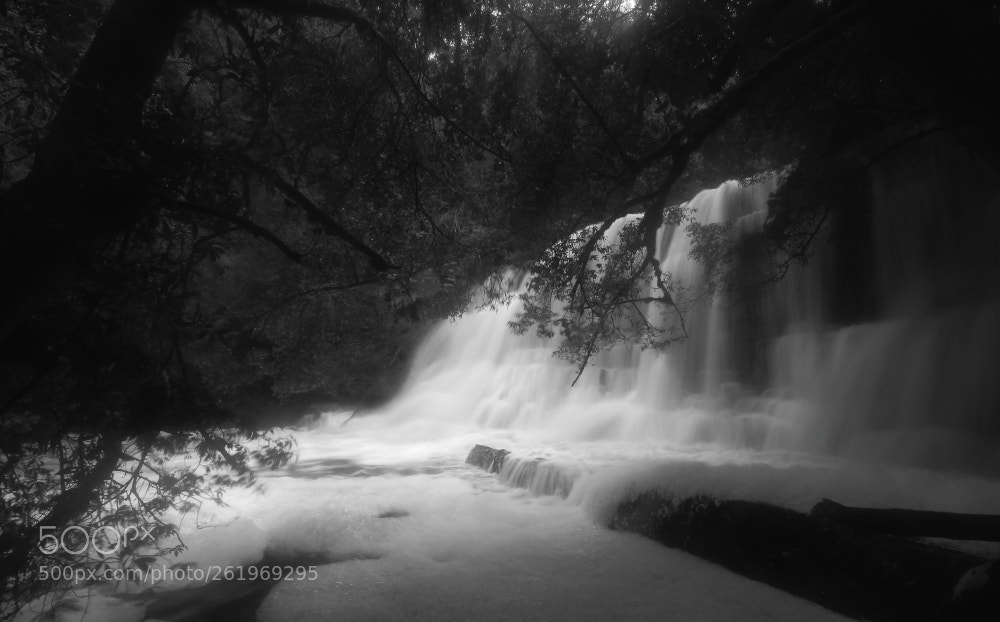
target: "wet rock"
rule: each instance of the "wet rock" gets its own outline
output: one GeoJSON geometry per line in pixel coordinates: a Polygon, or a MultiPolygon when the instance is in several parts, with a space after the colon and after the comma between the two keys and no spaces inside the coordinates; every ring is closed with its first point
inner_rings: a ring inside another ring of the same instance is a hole
{"type": "Polygon", "coordinates": [[[504,449],[496,449],[483,445],[476,444],[473,448],[466,459],[466,463],[477,466],[491,473],[499,473],[507,457],[512,452],[504,449]]]}
{"type": "Polygon", "coordinates": [[[410,513],[408,511],[399,509],[389,509],[378,514],[378,518],[400,518],[404,517],[409,516],[410,513]]]}
{"type": "MultiPolygon", "coordinates": [[[[959,620],[1000,620],[1000,613],[993,609],[993,617],[962,617],[967,611],[953,594],[963,575],[986,561],[980,557],[894,535],[874,532],[764,503],[699,496],[677,500],[654,493],[644,493],[618,507],[610,527],[636,532],[719,564],[741,574],[796,595],[853,618],[877,621],[959,620]],[[949,609],[962,612],[952,618],[949,609]]],[[[980,594],[970,592],[965,600],[978,612],[984,609],[980,594]]],[[[986,583],[973,576],[968,587],[986,583]]]]}

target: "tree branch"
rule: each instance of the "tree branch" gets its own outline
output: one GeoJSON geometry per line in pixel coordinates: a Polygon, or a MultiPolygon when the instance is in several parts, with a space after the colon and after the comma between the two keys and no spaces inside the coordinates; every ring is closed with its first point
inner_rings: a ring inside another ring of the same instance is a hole
{"type": "Polygon", "coordinates": [[[375,270],[380,271],[385,271],[397,269],[391,262],[366,244],[360,239],[334,220],[306,196],[293,184],[287,180],[278,172],[241,154],[226,152],[223,156],[232,158],[240,165],[251,171],[280,191],[283,195],[306,212],[308,216],[320,224],[326,233],[342,239],[351,247],[366,256],[375,270]]]}
{"type": "Polygon", "coordinates": [[[688,107],[697,111],[682,130],[665,135],[661,146],[639,159],[637,167],[641,170],[664,158],[673,154],[676,149],[681,148],[691,153],[715,130],[735,113],[748,95],[775,76],[780,71],[795,61],[802,58],[802,54],[826,41],[854,23],[863,13],[870,0],[857,0],[851,2],[817,26],[804,33],[777,52],[746,77],[727,89],[718,92],[707,99],[688,107]]]}
{"type": "Polygon", "coordinates": [[[383,279],[379,278],[372,278],[370,279],[362,280],[352,283],[330,283],[306,289],[302,291],[289,295],[265,311],[257,315],[258,318],[265,316],[273,312],[279,308],[288,304],[299,298],[317,293],[335,291],[341,291],[378,283],[383,279]]]}
{"type": "Polygon", "coordinates": [[[251,234],[272,244],[293,261],[300,264],[304,256],[293,250],[284,243],[276,234],[246,218],[238,215],[207,207],[197,205],[182,201],[172,201],[166,208],[177,210],[196,213],[211,216],[231,223],[251,234]]]}
{"type": "MultiPolygon", "coordinates": [[[[101,458],[84,474],[78,480],[76,486],[57,495],[48,513],[38,521],[37,525],[50,525],[61,527],[85,513],[96,497],[101,485],[110,480],[119,461],[122,450],[123,437],[117,432],[109,431],[102,434],[101,443],[101,458]]],[[[5,586],[7,581],[14,581],[18,575],[27,570],[27,565],[38,541],[25,532],[22,537],[16,540],[16,545],[10,551],[4,551],[4,556],[0,560],[0,586],[5,586]]]]}
{"type": "MultiPolygon", "coordinates": [[[[672,161],[666,178],[655,190],[632,198],[622,203],[598,228],[585,245],[580,256],[581,265],[573,289],[575,293],[578,283],[583,279],[589,257],[600,239],[617,219],[624,215],[630,208],[665,198],[685,171],[690,157],[701,145],[707,137],[734,114],[748,95],[806,52],[848,27],[859,18],[868,4],[868,0],[857,0],[843,8],[819,25],[798,37],[776,53],[745,78],[726,90],[713,95],[709,100],[692,107],[699,111],[691,118],[683,129],[665,135],[661,146],[639,159],[632,174],[636,175],[664,158],[670,157],[672,161]]],[[[663,222],[663,209],[657,204],[647,206],[642,220],[647,246],[655,249],[655,234],[663,222]]]]}
{"type": "Polygon", "coordinates": [[[317,18],[326,20],[351,24],[363,35],[369,37],[387,52],[389,56],[404,74],[421,100],[430,108],[433,113],[479,148],[506,162],[511,162],[509,155],[505,154],[502,148],[492,148],[486,145],[440,109],[426,93],[399,53],[371,21],[358,12],[347,7],[309,0],[230,0],[226,3],[231,7],[256,10],[278,15],[286,15],[317,18]]]}
{"type": "Polygon", "coordinates": [[[567,81],[587,108],[618,153],[627,169],[631,170],[635,165],[636,161],[624,148],[596,106],[590,99],[568,69],[555,55],[552,49],[529,20],[517,13],[513,9],[507,8],[511,18],[524,24],[558,71],[567,81]]]}

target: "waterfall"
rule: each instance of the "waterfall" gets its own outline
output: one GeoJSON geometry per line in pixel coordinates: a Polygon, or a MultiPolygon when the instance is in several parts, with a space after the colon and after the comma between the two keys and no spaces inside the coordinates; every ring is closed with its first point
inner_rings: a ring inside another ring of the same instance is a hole
{"type": "MultiPolygon", "coordinates": [[[[500,308],[475,307],[431,329],[415,353],[408,379],[391,402],[355,417],[350,409],[327,413],[311,426],[293,429],[298,457],[284,469],[261,476],[267,486],[232,492],[225,506],[201,509],[217,527],[210,564],[237,564],[268,549],[293,554],[319,550],[336,559],[366,560],[330,565],[331,587],[294,592],[296,612],[308,600],[318,619],[351,616],[385,600],[384,580],[406,593],[406,614],[425,597],[431,617],[453,617],[456,610],[429,587],[449,580],[449,594],[476,604],[496,594],[521,593],[531,576],[559,577],[572,567],[572,597],[562,598],[550,617],[608,585],[616,596],[600,595],[599,602],[642,600],[661,592],[661,579],[628,595],[636,576],[605,569],[617,550],[627,570],[644,574],[666,551],[605,528],[621,504],[648,490],[675,501],[701,496],[758,501],[806,513],[824,497],[852,506],[1000,514],[1000,254],[992,242],[1000,236],[1000,181],[981,163],[963,160],[949,147],[938,167],[918,158],[887,158],[870,170],[872,200],[848,232],[873,243],[855,256],[850,239],[817,240],[809,265],[792,267],[783,279],[746,295],[705,292],[706,269],[691,257],[692,243],[685,223],[660,230],[657,252],[684,315],[688,338],[659,350],[621,343],[595,356],[574,386],[577,368],[554,355],[560,341],[530,331],[518,337],[509,327],[523,308],[519,298],[500,308]],[[475,443],[511,451],[498,475],[463,463],[475,443]],[[848,320],[843,295],[864,296],[848,320]],[[579,569],[598,569],[595,582],[580,584],[579,569]],[[608,545],[593,555],[595,542],[608,545]]],[[[766,223],[773,180],[749,187],[731,181],[692,197],[685,210],[694,223],[733,223],[732,229],[750,235],[766,223]]],[[[608,229],[611,246],[637,217],[629,215],[608,229]]],[[[654,320],[667,330],[679,320],[669,308],[654,320]]],[[[527,278],[510,273],[515,288],[525,288],[527,278]]],[[[713,600],[699,597],[697,615],[713,600]]],[[[188,530],[192,542],[206,530],[188,530]]],[[[667,610],[658,605],[645,618],[667,610]]]]}
{"type": "MultiPolygon", "coordinates": [[[[523,430],[549,442],[586,442],[609,441],[665,443],[672,446],[717,445],[730,448],[795,449],[789,439],[802,412],[787,405],[792,401],[753,396],[741,384],[734,354],[738,340],[737,310],[701,294],[703,268],[690,257],[691,241],[684,226],[663,227],[658,245],[664,272],[672,274],[674,284],[702,302],[686,307],[685,317],[689,338],[659,351],[621,344],[597,355],[576,384],[570,387],[578,369],[552,355],[559,339],[513,334],[508,326],[522,308],[517,298],[506,308],[471,310],[456,320],[442,323],[426,338],[415,359],[411,378],[388,410],[404,422],[419,417],[420,427],[435,435],[442,426],[458,428],[468,423],[486,429],[523,430]]],[[[702,224],[739,221],[758,226],[766,212],[766,202],[774,181],[746,188],[733,181],[696,195],[685,208],[702,224]]],[[[605,234],[611,243],[632,217],[622,218],[605,234]]],[[[786,293],[786,306],[797,307],[801,291],[786,293]]],[[[667,314],[663,322],[677,321],[667,314]]]]}
{"type": "MultiPolygon", "coordinates": [[[[663,592],[660,570],[651,584],[639,582],[658,562],[689,575],[691,558],[662,558],[666,549],[605,529],[622,503],[647,490],[674,501],[702,496],[759,501],[806,513],[825,497],[853,506],[1000,514],[1000,249],[1000,175],[951,146],[936,156],[888,156],[870,168],[871,200],[842,239],[817,240],[809,265],[792,267],[782,280],[745,295],[705,292],[706,269],[694,259],[686,224],[661,229],[656,251],[683,311],[688,338],[659,350],[621,343],[595,356],[574,386],[577,368],[554,355],[560,341],[530,331],[519,337],[509,327],[523,308],[519,298],[500,308],[476,307],[433,328],[415,353],[410,375],[393,401],[357,417],[350,409],[327,413],[311,426],[291,430],[299,453],[285,469],[261,474],[265,486],[230,492],[226,505],[200,508],[217,530],[186,529],[185,541],[212,540],[202,564],[233,565],[260,558],[265,548],[291,556],[314,550],[349,562],[326,566],[327,585],[294,591],[294,610],[314,611],[314,617],[408,617],[419,602],[428,617],[455,617],[454,597],[473,607],[489,601],[488,612],[503,611],[534,577],[563,578],[572,567],[571,581],[539,581],[540,590],[569,585],[548,617],[566,617],[567,606],[583,604],[577,617],[593,615],[593,602],[638,602],[663,592]],[[462,462],[479,443],[511,451],[498,475],[462,462]],[[383,608],[389,592],[405,594],[397,616],[383,608]],[[852,248],[853,237],[872,241],[863,251],[852,248]],[[607,572],[609,558],[621,560],[620,569],[607,572]],[[844,295],[865,298],[844,306],[844,295]],[[447,600],[435,589],[448,586],[447,600]]],[[[731,181],[696,195],[684,206],[691,220],[704,225],[733,222],[732,229],[750,235],[766,223],[775,180],[747,187],[731,181]]],[[[637,216],[628,216],[608,229],[606,243],[613,245],[637,216]]],[[[295,583],[282,581],[269,602],[282,620],[289,610],[273,606],[295,583]]],[[[671,309],[656,317],[648,316],[667,330],[679,321],[671,309]]],[[[694,616],[705,615],[714,598],[698,597],[694,616]]],[[[659,603],[637,617],[655,617],[670,607],[659,603]]],[[[525,275],[508,274],[516,289],[526,287],[525,275]]],[[[803,619],[806,615],[775,613],[772,619],[803,619]]],[[[719,578],[703,582],[718,593],[719,578]]],[[[525,603],[536,616],[535,598],[525,603]]]]}
{"type": "MultiPolygon", "coordinates": [[[[833,325],[830,312],[836,256],[821,244],[810,266],[798,267],[747,302],[733,304],[723,295],[702,295],[703,267],[691,257],[692,241],[685,226],[664,226],[658,241],[662,269],[688,298],[701,300],[684,308],[688,339],[659,350],[620,344],[596,356],[574,387],[575,367],[553,356],[558,338],[513,334],[508,326],[522,309],[517,298],[501,309],[471,309],[459,318],[441,323],[426,338],[415,357],[409,381],[383,412],[410,438],[434,438],[455,430],[477,429],[524,434],[542,443],[633,443],[702,451],[793,452],[930,468],[995,474],[1000,466],[1000,349],[1000,268],[989,262],[993,239],[982,230],[997,231],[997,191],[976,190],[962,204],[979,202],[987,219],[971,220],[966,207],[941,208],[945,188],[955,176],[918,162],[915,173],[912,156],[906,165],[891,161],[873,173],[874,207],[871,225],[877,251],[871,269],[877,283],[879,316],[855,325],[833,325]],[[939,241],[934,232],[945,231],[951,238],[939,241]]],[[[767,199],[777,183],[773,180],[747,187],[731,181],[697,195],[685,206],[692,219],[702,224],[732,222],[742,231],[759,230],[767,215],[767,199]]],[[[605,235],[611,244],[634,215],[618,221],[605,235]]],[[[677,320],[665,313],[664,327],[677,320]]]]}

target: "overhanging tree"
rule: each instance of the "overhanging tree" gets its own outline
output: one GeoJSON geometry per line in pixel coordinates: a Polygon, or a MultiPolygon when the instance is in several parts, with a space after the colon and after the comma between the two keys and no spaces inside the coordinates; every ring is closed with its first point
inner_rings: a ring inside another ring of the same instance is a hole
{"type": "MultiPolygon", "coordinates": [[[[110,6],[78,0],[73,9],[100,21],[100,28],[68,38],[87,50],[79,62],[41,63],[7,31],[12,101],[37,143],[7,142],[8,159],[33,158],[26,176],[6,167],[14,183],[0,193],[3,307],[2,464],[5,497],[3,575],[31,583],[32,529],[40,518],[64,523],[134,497],[149,505],[117,519],[144,520],[170,534],[158,514],[218,485],[249,480],[250,455],[226,421],[247,391],[303,395],[324,382],[304,369],[350,370],[365,344],[380,338],[381,358],[396,360],[398,334],[388,339],[380,316],[441,312],[460,301],[463,286],[508,260],[531,265],[537,277],[523,325],[564,332],[563,354],[581,366],[613,339],[613,318],[638,304],[681,312],[668,275],[660,274],[654,236],[661,224],[683,218],[674,205],[701,186],[793,165],[771,213],[764,261],[802,258],[837,205],[821,198],[859,168],[857,142],[904,121],[963,132],[982,152],[995,155],[996,119],[976,80],[996,80],[996,3],[974,2],[952,11],[942,2],[643,2],[635,3],[466,2],[359,6],[300,0],[118,0],[110,6]],[[211,481],[163,471],[144,492],[137,483],[157,466],[152,459],[192,445],[233,478],[211,481]],[[620,246],[603,250],[600,237],[620,215],[639,213],[620,246]],[[69,475],[55,476],[40,460],[56,454],[75,466],[69,475]],[[18,105],[44,92],[51,120],[18,105]],[[566,316],[552,316],[546,302],[553,295],[568,302],[566,316]],[[559,240],[593,221],[598,223],[572,242],[559,240]],[[595,253],[608,269],[587,269],[595,253]],[[41,492],[25,483],[44,474],[41,492]],[[40,64],[45,81],[25,69],[40,64]]],[[[9,2],[7,8],[32,34],[40,23],[67,32],[51,5],[9,2]]],[[[258,458],[275,465],[287,458],[289,446],[265,436],[258,458]]],[[[706,230],[705,248],[719,248],[724,282],[727,247],[706,230]]],[[[663,337],[639,321],[639,335],[653,342],[663,337]]]]}

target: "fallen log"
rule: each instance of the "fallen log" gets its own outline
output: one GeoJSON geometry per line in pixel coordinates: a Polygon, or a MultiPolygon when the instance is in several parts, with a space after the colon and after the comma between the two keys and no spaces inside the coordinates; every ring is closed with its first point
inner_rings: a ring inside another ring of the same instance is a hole
{"type": "Polygon", "coordinates": [[[962,620],[1000,620],[997,590],[977,592],[971,602],[962,585],[979,584],[986,560],[973,555],[895,536],[865,530],[763,503],[734,500],[722,500],[701,496],[674,501],[653,493],[645,493],[618,507],[610,528],[635,532],[710,560],[743,575],[807,599],[852,618],[879,621],[962,620]]]}
{"type": "Polygon", "coordinates": [[[935,537],[962,540],[975,540],[1000,542],[1000,516],[929,511],[904,509],[884,509],[862,508],[846,506],[824,498],[812,508],[811,514],[816,517],[840,524],[882,533],[914,537],[935,537]]]}

